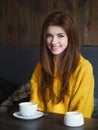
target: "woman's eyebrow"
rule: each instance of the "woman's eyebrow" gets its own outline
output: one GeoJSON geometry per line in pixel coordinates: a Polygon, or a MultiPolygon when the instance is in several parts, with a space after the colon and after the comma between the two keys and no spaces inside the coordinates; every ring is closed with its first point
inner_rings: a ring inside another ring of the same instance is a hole
{"type": "Polygon", "coordinates": [[[63,33],[59,33],[57,34],[64,35],[64,33],[63,33]]]}

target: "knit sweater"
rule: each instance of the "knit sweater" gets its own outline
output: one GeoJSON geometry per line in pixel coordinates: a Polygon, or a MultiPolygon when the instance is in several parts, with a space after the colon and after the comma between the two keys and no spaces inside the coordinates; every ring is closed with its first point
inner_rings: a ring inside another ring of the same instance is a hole
{"type": "MultiPolygon", "coordinates": [[[[77,111],[81,112],[84,116],[85,117],[89,117],[89,119],[92,115],[94,106],[94,81],[93,68],[90,62],[84,58],[85,57],[80,56],[80,60],[78,65],[76,69],[72,75],[71,76],[69,81],[69,85],[70,95],[65,95],[65,101],[63,102],[59,102],[58,104],[52,103],[51,98],[47,103],[47,111],[50,112],[64,114],[69,111],[77,111]]],[[[38,63],[32,75],[31,80],[31,88],[30,101],[38,103],[38,110],[44,111],[44,107],[42,101],[40,101],[38,94],[38,90],[41,84],[42,76],[41,65],[42,64],[38,63]]],[[[57,68],[55,65],[54,71],[55,69],[54,73],[55,77],[53,81],[53,89],[55,93],[55,95],[58,95],[61,85],[61,81],[57,74],[57,68]]],[[[56,96],[55,99],[56,101],[56,96]]]]}

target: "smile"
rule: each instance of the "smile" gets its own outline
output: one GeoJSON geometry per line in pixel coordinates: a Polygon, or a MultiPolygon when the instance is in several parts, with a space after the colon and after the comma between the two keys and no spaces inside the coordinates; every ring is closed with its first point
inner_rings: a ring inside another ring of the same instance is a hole
{"type": "Polygon", "coordinates": [[[57,46],[53,46],[51,47],[52,51],[55,51],[59,49],[59,47],[57,46]]]}

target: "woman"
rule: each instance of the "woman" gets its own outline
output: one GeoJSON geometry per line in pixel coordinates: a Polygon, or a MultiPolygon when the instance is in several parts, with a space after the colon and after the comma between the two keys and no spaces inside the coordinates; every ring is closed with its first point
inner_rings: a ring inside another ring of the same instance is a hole
{"type": "Polygon", "coordinates": [[[91,63],[87,60],[81,55],[80,50],[78,35],[74,22],[71,17],[61,12],[53,12],[53,13],[49,15],[46,19],[43,24],[41,36],[40,47],[40,62],[36,67],[32,76],[31,81],[31,102],[37,102],[38,104],[38,110],[49,112],[59,113],[64,114],[68,111],[77,111],[82,112],[82,114],[86,117],[91,117],[93,111],[94,103],[94,82],[93,71],[91,63]]]}

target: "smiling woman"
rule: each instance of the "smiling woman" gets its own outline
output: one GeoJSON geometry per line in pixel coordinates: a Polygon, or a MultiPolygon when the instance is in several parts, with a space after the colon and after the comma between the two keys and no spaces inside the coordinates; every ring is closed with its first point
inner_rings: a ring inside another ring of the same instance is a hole
{"type": "Polygon", "coordinates": [[[69,111],[78,111],[82,113],[86,117],[91,117],[93,112],[94,106],[94,80],[92,64],[81,55],[80,50],[79,39],[77,30],[75,24],[73,20],[70,16],[65,14],[62,12],[54,12],[48,16],[45,20],[43,24],[42,29],[40,43],[40,63],[37,65],[31,78],[31,84],[30,101],[33,102],[37,102],[38,104],[38,110],[49,112],[59,113],[64,114],[69,111]]]}

